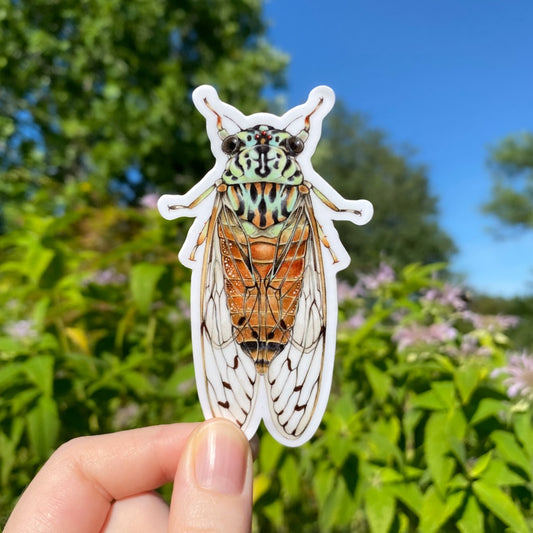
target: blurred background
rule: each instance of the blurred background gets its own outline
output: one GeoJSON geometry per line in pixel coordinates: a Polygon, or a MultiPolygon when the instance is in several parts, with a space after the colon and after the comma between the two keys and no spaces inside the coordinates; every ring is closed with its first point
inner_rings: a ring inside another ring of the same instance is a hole
{"type": "Polygon", "coordinates": [[[159,423],[202,419],[194,383],[189,326],[190,272],[176,261],[191,220],[163,221],[154,206],[161,193],[185,193],[213,166],[203,119],[191,102],[192,89],[204,82],[216,86],[221,98],[247,113],[265,110],[278,114],[305,101],[311,88],[325,83],[335,90],[338,102],[325,122],[313,163],[318,172],[347,198],[365,198],[374,203],[375,217],[366,227],[336,226],[353,260],[339,282],[340,313],[336,373],[328,412],[315,440],[298,450],[284,449],[262,431],[255,487],[254,529],[260,531],[504,531],[529,531],[533,522],[531,401],[533,396],[533,75],[533,6],[529,0],[335,2],[261,0],[55,0],[13,1],[0,2],[0,482],[0,524],[40,465],[61,442],[77,436],[159,423]]]}

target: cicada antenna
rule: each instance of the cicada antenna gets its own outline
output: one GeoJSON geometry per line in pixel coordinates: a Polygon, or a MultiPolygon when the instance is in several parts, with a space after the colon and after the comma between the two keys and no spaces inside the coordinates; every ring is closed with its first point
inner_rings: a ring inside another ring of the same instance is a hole
{"type": "MultiPolygon", "coordinates": [[[[324,102],[324,98],[322,96],[318,102],[314,109],[306,116],[304,120],[304,128],[296,136],[303,141],[306,142],[309,136],[310,124],[310,120],[311,116],[315,113],[324,102]]],[[[297,117],[286,126],[287,129],[293,122],[301,117],[301,116],[297,117]]]]}
{"type": "Polygon", "coordinates": [[[223,129],[222,126],[222,117],[209,103],[206,96],[203,100],[207,108],[213,112],[216,115],[217,119],[217,128],[219,131],[223,129]]]}
{"type": "Polygon", "coordinates": [[[216,123],[219,136],[223,139],[227,137],[229,134],[226,129],[222,125],[222,121],[223,117],[228,120],[229,120],[235,124],[240,131],[242,129],[240,125],[234,120],[230,117],[226,115],[221,116],[210,104],[207,99],[207,96],[203,100],[206,107],[210,110],[216,115],[217,119],[217,123],[216,123]]]}
{"type": "Polygon", "coordinates": [[[324,99],[325,98],[321,97],[318,102],[314,109],[305,117],[304,126],[304,130],[309,133],[310,125],[310,118],[319,108],[323,103],[324,99]]]}

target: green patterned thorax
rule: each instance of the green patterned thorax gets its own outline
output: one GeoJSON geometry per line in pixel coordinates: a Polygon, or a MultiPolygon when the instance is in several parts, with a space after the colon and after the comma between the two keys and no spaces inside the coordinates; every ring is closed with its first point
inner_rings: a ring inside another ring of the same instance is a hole
{"type": "Polygon", "coordinates": [[[247,129],[226,137],[223,143],[223,149],[229,156],[225,171],[222,178],[225,184],[232,185],[241,183],[265,182],[292,185],[300,185],[303,181],[303,176],[295,156],[303,150],[303,143],[301,139],[283,130],[274,129],[265,125],[259,125],[253,128],[247,129]]]}

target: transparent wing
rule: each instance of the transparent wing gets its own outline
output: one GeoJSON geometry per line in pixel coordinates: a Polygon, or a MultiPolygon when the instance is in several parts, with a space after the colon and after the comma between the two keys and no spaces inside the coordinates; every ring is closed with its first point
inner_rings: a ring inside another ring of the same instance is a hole
{"type": "Polygon", "coordinates": [[[218,228],[222,199],[217,195],[207,234],[205,251],[203,257],[202,278],[200,288],[200,311],[201,315],[200,328],[203,367],[205,380],[203,384],[208,405],[201,404],[206,415],[225,417],[235,421],[245,432],[250,439],[255,432],[261,417],[259,412],[255,414],[254,407],[258,397],[259,382],[256,370],[252,359],[244,353],[235,339],[226,298],[224,273],[218,228]],[[207,407],[210,412],[206,413],[207,407]]]}
{"type": "Polygon", "coordinates": [[[320,422],[325,406],[319,405],[325,353],[326,323],[326,290],[318,226],[313,214],[310,196],[306,195],[299,211],[295,215],[299,218],[294,222],[307,229],[307,241],[304,265],[301,282],[301,290],[290,340],[282,352],[274,358],[269,367],[265,382],[269,408],[269,418],[265,422],[270,432],[278,434],[285,443],[295,445],[308,439],[320,422]]]}

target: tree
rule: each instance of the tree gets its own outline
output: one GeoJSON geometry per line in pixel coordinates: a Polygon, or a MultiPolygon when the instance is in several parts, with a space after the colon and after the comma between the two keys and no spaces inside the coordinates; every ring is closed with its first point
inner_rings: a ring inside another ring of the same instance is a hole
{"type": "Polygon", "coordinates": [[[520,229],[533,229],[533,133],[524,133],[509,136],[500,141],[491,151],[489,161],[493,176],[492,198],[482,207],[485,213],[495,216],[503,225],[520,229]]]}
{"type": "Polygon", "coordinates": [[[193,180],[204,174],[210,160],[204,121],[192,105],[190,93],[197,85],[208,83],[218,86],[221,96],[245,110],[256,106],[263,87],[281,82],[286,58],[263,40],[264,27],[260,0],[132,0],[125,2],[118,0],[33,0],[29,2],[2,2],[0,26],[0,107],[4,115],[0,118],[0,178],[3,193],[27,199],[28,190],[40,188],[44,176],[48,176],[48,185],[85,182],[93,191],[114,191],[123,199],[133,201],[153,186],[178,192],[188,188],[193,180]]]}
{"type": "Polygon", "coordinates": [[[371,222],[355,231],[345,223],[338,223],[339,232],[352,257],[352,270],[367,270],[375,267],[381,257],[401,266],[414,262],[428,263],[448,260],[455,250],[452,240],[437,224],[437,200],[429,192],[426,168],[410,161],[408,156],[396,152],[390,145],[383,131],[371,128],[359,114],[348,111],[340,101],[325,122],[321,142],[318,147],[314,161],[316,170],[347,198],[364,198],[374,202],[375,214],[371,222]]]}

